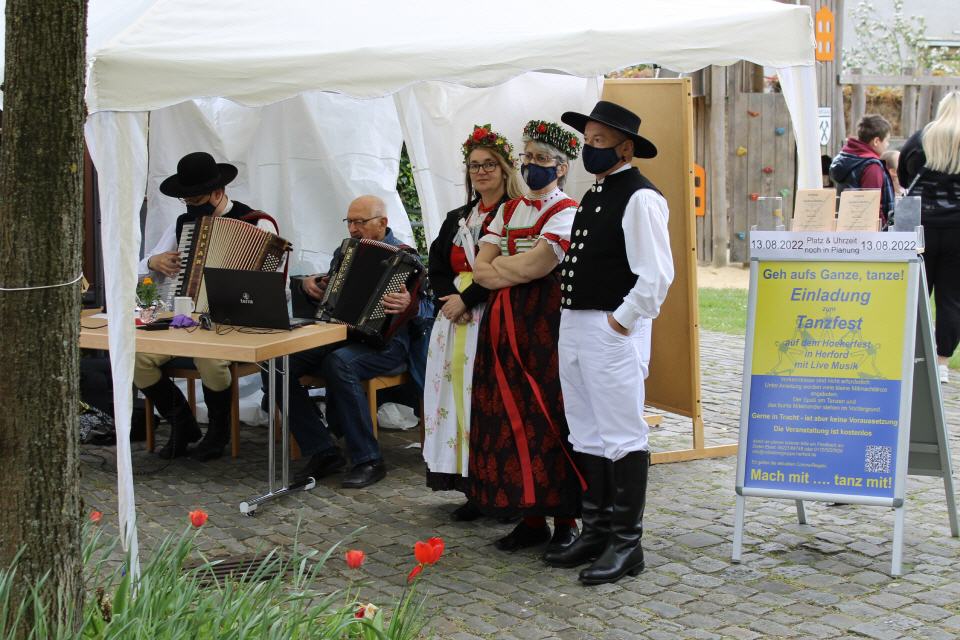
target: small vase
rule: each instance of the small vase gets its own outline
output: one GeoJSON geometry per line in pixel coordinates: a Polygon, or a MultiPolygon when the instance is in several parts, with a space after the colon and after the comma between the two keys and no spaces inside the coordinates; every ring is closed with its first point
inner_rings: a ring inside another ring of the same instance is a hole
{"type": "Polygon", "coordinates": [[[149,324],[155,321],[160,311],[160,305],[155,302],[149,305],[137,307],[140,320],[143,324],[149,324]]]}

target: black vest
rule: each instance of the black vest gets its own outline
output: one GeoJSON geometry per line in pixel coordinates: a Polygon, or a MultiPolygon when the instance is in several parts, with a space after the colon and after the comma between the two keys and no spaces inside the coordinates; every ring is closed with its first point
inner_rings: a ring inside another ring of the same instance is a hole
{"type": "Polygon", "coordinates": [[[570,309],[614,311],[621,305],[626,295],[636,283],[637,276],[631,271],[627,257],[622,221],[626,205],[636,191],[646,188],[661,192],[634,167],[607,176],[601,184],[595,185],[585,194],[577,211],[571,232],[570,247],[560,265],[561,285],[561,307],[570,309]]]}

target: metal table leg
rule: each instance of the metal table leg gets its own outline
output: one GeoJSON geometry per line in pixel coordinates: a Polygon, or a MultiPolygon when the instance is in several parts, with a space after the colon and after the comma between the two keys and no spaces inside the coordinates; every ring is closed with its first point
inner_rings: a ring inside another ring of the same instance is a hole
{"type": "Polygon", "coordinates": [[[282,358],[281,381],[283,402],[281,411],[282,455],[280,486],[274,491],[274,482],[276,478],[275,449],[274,437],[275,429],[276,386],[275,382],[276,368],[276,359],[270,359],[268,366],[268,422],[269,426],[268,445],[268,493],[240,503],[240,513],[253,516],[259,505],[298,490],[309,491],[317,485],[312,476],[291,485],[289,481],[289,422],[288,418],[289,400],[289,388],[287,384],[287,373],[289,369],[289,356],[285,354],[282,358]]]}

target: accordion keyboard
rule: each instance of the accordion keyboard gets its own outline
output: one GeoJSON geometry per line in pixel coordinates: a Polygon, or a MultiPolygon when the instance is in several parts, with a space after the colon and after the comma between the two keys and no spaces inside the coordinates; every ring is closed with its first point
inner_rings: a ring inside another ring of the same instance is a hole
{"type": "Polygon", "coordinates": [[[161,300],[172,309],[174,296],[184,295],[185,283],[185,278],[190,257],[190,249],[197,226],[195,222],[188,222],[183,225],[178,246],[179,258],[179,269],[177,275],[173,277],[165,277],[158,293],[161,300]]]}

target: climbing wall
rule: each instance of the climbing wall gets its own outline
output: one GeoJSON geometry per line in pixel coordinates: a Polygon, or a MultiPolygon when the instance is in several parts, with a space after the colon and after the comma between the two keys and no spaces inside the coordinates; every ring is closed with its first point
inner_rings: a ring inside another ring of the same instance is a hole
{"type": "Polygon", "coordinates": [[[758,224],[760,205],[758,198],[762,196],[783,196],[782,213],[787,226],[792,216],[796,169],[795,142],[788,110],[781,93],[748,93],[738,92],[728,101],[727,127],[727,201],[729,208],[730,238],[730,261],[746,263],[749,259],[747,237],[750,226],[758,224]]]}

